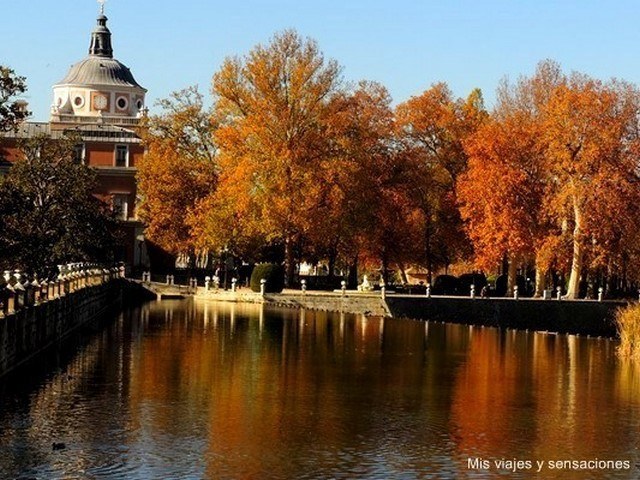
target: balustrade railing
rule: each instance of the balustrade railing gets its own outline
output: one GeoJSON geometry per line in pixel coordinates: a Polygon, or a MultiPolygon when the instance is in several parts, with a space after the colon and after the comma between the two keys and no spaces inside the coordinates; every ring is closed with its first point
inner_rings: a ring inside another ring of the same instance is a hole
{"type": "Polygon", "coordinates": [[[18,270],[4,272],[0,277],[0,318],[37,305],[63,297],[77,291],[109,282],[115,279],[125,277],[125,270],[123,266],[106,268],[101,265],[85,263],[58,265],[59,273],[49,278],[40,279],[37,275],[29,276],[18,270]]]}

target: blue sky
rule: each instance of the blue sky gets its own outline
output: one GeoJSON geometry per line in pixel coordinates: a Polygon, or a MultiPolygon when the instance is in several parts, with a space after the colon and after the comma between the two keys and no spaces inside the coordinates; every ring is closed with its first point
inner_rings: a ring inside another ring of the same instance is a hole
{"type": "MultiPolygon", "coordinates": [[[[628,0],[607,2],[587,0],[522,0],[466,1],[444,0],[341,0],[308,1],[278,0],[211,1],[199,0],[107,0],[106,10],[113,39],[115,57],[130,67],[139,83],[148,89],[148,104],[188,85],[197,84],[208,93],[212,76],[226,56],[246,53],[257,43],[266,43],[275,32],[291,27],[316,40],[326,57],[334,58],[342,65],[345,81],[377,80],[387,86],[396,104],[419,94],[434,82],[445,81],[457,96],[465,96],[475,87],[481,88],[490,107],[500,78],[507,76],[512,79],[531,74],[540,60],[550,58],[558,60],[566,71],[577,70],[602,79],[616,77],[640,84],[640,2],[628,0]]],[[[70,66],[86,55],[98,8],[96,0],[3,0],[0,35],[0,64],[7,65],[26,77],[29,86],[28,99],[35,120],[47,120],[52,99],[51,85],[62,78],[70,66]]]]}

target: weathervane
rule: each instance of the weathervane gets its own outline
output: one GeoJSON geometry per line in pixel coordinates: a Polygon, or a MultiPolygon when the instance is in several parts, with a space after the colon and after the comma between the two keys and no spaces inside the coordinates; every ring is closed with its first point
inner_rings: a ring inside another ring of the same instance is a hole
{"type": "Polygon", "coordinates": [[[97,3],[100,4],[100,14],[103,15],[104,15],[104,8],[105,2],[108,0],[97,0],[97,3]]]}

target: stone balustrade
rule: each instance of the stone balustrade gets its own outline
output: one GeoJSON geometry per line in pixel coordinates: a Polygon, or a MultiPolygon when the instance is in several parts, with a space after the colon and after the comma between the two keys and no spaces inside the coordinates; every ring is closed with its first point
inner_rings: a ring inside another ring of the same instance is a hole
{"type": "Polygon", "coordinates": [[[85,263],[58,265],[59,273],[51,278],[40,279],[37,275],[29,276],[18,270],[4,272],[0,279],[0,319],[37,305],[57,299],[86,288],[97,286],[118,278],[125,278],[124,266],[107,268],[101,265],[85,263]]]}

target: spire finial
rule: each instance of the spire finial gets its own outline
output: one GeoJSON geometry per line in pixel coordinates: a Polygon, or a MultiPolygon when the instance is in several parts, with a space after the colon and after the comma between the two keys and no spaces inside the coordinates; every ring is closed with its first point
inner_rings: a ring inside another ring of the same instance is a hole
{"type": "Polygon", "coordinates": [[[97,18],[97,24],[92,33],[90,46],[89,50],[89,54],[92,55],[111,58],[113,57],[113,52],[111,44],[111,33],[107,26],[107,18],[104,14],[104,5],[107,0],[96,0],[100,6],[100,13],[97,18]]]}

